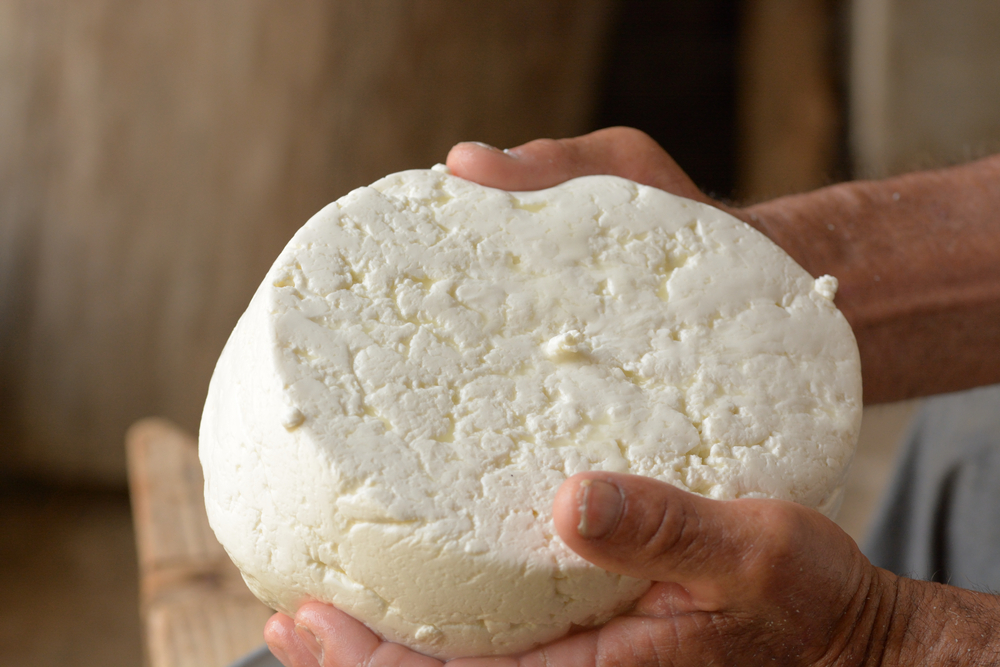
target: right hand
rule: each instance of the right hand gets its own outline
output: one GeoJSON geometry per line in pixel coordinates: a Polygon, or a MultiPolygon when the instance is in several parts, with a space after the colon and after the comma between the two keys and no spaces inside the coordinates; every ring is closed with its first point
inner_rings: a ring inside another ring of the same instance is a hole
{"type": "MultiPolygon", "coordinates": [[[[633,609],[602,626],[574,634],[518,656],[460,659],[447,664],[457,667],[574,667],[578,665],[658,665],[673,667],[784,665],[803,667],[854,667],[880,664],[883,656],[899,654],[901,634],[892,632],[897,613],[910,604],[894,575],[872,566],[843,531],[816,511],[786,501],[766,500],[717,501],[698,496],[650,478],[589,471],[570,478],[559,488],[554,507],[554,523],[560,537],[573,551],[606,570],[656,582],[633,609]]],[[[294,619],[277,614],[267,625],[267,641],[286,664],[296,667],[351,667],[376,664],[397,667],[441,667],[441,662],[379,638],[362,624],[330,606],[310,602],[299,609],[294,619]]]]}

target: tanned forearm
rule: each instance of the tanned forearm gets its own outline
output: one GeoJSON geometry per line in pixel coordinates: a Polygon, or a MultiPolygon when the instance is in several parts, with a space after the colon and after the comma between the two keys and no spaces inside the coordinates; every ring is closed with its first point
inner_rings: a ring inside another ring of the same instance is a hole
{"type": "Polygon", "coordinates": [[[739,215],[773,239],[813,275],[831,274],[841,281],[837,303],[853,327],[861,353],[866,403],[877,403],[964,389],[1000,382],[1000,155],[958,167],[906,175],[879,181],[856,181],[767,202],[737,211],[739,215]]]}

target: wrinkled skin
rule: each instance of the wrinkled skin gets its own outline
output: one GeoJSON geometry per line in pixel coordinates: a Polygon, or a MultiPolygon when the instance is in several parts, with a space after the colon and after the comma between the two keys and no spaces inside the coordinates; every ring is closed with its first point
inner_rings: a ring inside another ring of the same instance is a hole
{"type": "MultiPolygon", "coordinates": [[[[990,656],[977,663],[967,656],[985,655],[987,640],[971,640],[958,620],[996,612],[992,596],[958,599],[957,589],[903,579],[871,565],[848,535],[820,513],[792,503],[773,500],[711,501],[649,478],[593,472],[576,475],[561,485],[554,506],[554,521],[560,537],[581,556],[605,569],[656,582],[631,611],[598,628],[583,631],[515,657],[462,658],[447,663],[456,667],[514,666],[665,665],[679,667],[776,665],[829,666],[910,664],[990,664],[990,656]],[[937,617],[949,603],[956,606],[954,631],[937,617]],[[963,661],[944,662],[958,653],[961,645],[963,661]]],[[[613,174],[720,207],[701,192],[667,154],[644,133],[626,128],[611,128],[571,140],[537,140],[505,152],[472,142],[453,147],[446,163],[456,175],[490,186],[516,191],[547,188],[581,175],[613,174]]],[[[310,602],[292,618],[278,613],[266,624],[265,637],[274,654],[287,666],[355,667],[359,665],[430,667],[442,662],[380,639],[363,625],[330,606],[310,602]]],[[[976,624],[972,632],[978,637],[983,626],[976,624]]],[[[747,220],[740,210],[726,209],[747,220]]]]}

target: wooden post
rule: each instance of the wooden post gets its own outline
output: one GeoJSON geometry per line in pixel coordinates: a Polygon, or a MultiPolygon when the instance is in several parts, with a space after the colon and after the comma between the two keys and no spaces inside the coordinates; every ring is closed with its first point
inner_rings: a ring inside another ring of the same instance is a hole
{"type": "Polygon", "coordinates": [[[739,89],[738,113],[740,132],[738,195],[741,200],[756,201],[808,190],[827,184],[832,176],[837,163],[840,120],[834,61],[835,5],[831,0],[747,0],[744,4],[738,73],[739,89]]]}
{"type": "Polygon", "coordinates": [[[130,427],[126,440],[129,484],[132,501],[140,575],[140,604],[149,667],[223,667],[263,643],[262,627],[272,612],[252,595],[209,527],[203,500],[203,479],[195,439],[165,419],[146,419],[130,427]]]}

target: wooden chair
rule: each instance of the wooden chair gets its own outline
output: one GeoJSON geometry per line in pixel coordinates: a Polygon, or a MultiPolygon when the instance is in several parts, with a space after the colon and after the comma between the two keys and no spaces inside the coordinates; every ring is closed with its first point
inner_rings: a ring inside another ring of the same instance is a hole
{"type": "Polygon", "coordinates": [[[252,595],[208,525],[203,498],[203,478],[194,437],[166,420],[153,418],[140,421],[132,426],[126,436],[129,483],[137,543],[140,583],[140,603],[148,665],[152,667],[222,667],[262,644],[262,629],[271,612],[252,595]]]}

